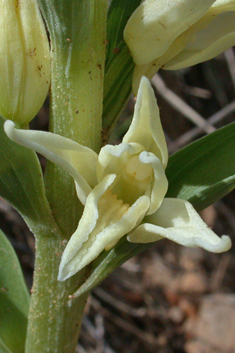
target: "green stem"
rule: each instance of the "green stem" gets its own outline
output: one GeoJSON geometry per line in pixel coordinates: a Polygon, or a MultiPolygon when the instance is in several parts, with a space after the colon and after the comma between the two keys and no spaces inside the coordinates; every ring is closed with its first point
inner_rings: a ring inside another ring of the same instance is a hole
{"type": "MultiPolygon", "coordinates": [[[[107,0],[74,0],[69,3],[64,0],[50,0],[53,5],[49,6],[47,1],[41,0],[45,14],[51,37],[51,75],[52,79],[51,86],[51,102],[50,131],[68,137],[81,144],[89,147],[98,152],[101,144],[102,110],[105,55],[107,4],[107,0]],[[58,31],[54,32],[56,27],[58,31]]],[[[78,219],[81,214],[72,178],[66,172],[49,163],[46,170],[47,195],[56,220],[68,238],[76,228],[78,219]]]]}
{"type": "MultiPolygon", "coordinates": [[[[70,138],[97,151],[99,150],[101,141],[101,125],[105,52],[105,34],[107,10],[107,0],[45,0],[38,0],[50,34],[51,44],[51,74],[52,78],[51,87],[51,104],[50,131],[70,138]]],[[[52,164],[48,163],[46,174],[47,195],[56,223],[45,229],[37,235],[36,250],[36,261],[26,346],[26,353],[71,353],[75,352],[86,296],[70,302],[69,298],[84,281],[86,273],[85,269],[65,282],[57,282],[58,269],[62,252],[67,241],[76,227],[83,208],[77,198],[72,178],[65,172],[52,164]]]]}
{"type": "Polygon", "coordinates": [[[62,238],[52,233],[40,236],[36,242],[36,259],[34,280],[34,284],[32,290],[32,296],[30,308],[28,329],[26,345],[26,353],[74,353],[76,348],[80,325],[87,296],[86,295],[73,302],[73,306],[69,305],[69,297],[75,290],[84,277],[84,272],[77,275],[65,282],[61,282],[57,281],[58,268],[60,260],[60,256],[64,248],[62,238]]]}

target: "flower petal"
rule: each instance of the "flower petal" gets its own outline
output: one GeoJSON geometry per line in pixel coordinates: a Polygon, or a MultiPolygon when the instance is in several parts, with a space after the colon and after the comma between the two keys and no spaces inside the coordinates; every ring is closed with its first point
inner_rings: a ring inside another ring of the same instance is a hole
{"type": "Polygon", "coordinates": [[[208,60],[218,55],[235,44],[235,2],[227,1],[223,1],[216,1],[206,15],[202,17],[199,21],[190,28],[184,33],[193,33],[194,35],[187,44],[184,50],[170,60],[164,65],[164,69],[174,70],[194,65],[201,62],[208,60]]]}
{"type": "Polygon", "coordinates": [[[128,204],[123,204],[122,200],[118,200],[109,188],[115,179],[115,175],[107,175],[92,191],[88,196],[82,217],[80,221],[77,229],[69,241],[63,254],[60,266],[58,279],[62,281],[72,276],[92,261],[105,249],[109,249],[123,236],[130,231],[141,222],[149,206],[149,198],[145,196],[140,197],[130,208],[128,204]]]}
{"type": "Polygon", "coordinates": [[[184,200],[166,198],[159,209],[151,216],[147,216],[144,220],[146,223],[142,224],[127,236],[130,242],[143,243],[153,242],[165,238],[174,241],[182,245],[190,247],[197,247],[199,246],[209,251],[220,253],[229,250],[231,246],[231,241],[229,237],[224,235],[220,239],[203,221],[190,203],[184,200]]]}
{"type": "Polygon", "coordinates": [[[188,31],[184,31],[180,36],[175,39],[168,49],[163,55],[144,65],[136,65],[134,71],[132,84],[133,94],[136,95],[140,82],[142,76],[146,76],[149,80],[150,79],[158,72],[160,68],[165,68],[165,64],[180,53],[183,50],[194,34],[188,31]]]}
{"type": "Polygon", "coordinates": [[[15,124],[9,120],[4,123],[5,132],[10,139],[17,143],[33,150],[41,154],[51,161],[64,169],[74,178],[79,199],[84,204],[87,196],[96,183],[96,169],[98,156],[94,151],[75,142],[67,138],[48,132],[24,130],[15,129],[15,124]]]}
{"type": "Polygon", "coordinates": [[[125,166],[129,156],[133,154],[138,154],[143,150],[143,146],[137,143],[123,143],[114,146],[112,145],[107,145],[102,148],[100,152],[98,157],[97,172],[97,176],[98,182],[102,180],[104,176],[110,174],[120,172],[125,166]]]}
{"type": "Polygon", "coordinates": [[[140,155],[139,159],[141,160],[139,161],[146,164],[150,164],[152,168],[154,173],[153,184],[151,188],[150,203],[149,209],[146,215],[150,215],[156,211],[161,205],[168,188],[168,181],[166,177],[165,173],[160,160],[154,155],[145,151],[143,151],[140,155]]]}
{"type": "Polygon", "coordinates": [[[159,111],[156,100],[153,90],[149,81],[146,77],[142,77],[139,88],[132,122],[128,130],[123,139],[123,143],[129,143],[133,142],[138,143],[142,145],[146,151],[151,152],[157,156],[161,161],[164,168],[166,167],[168,159],[167,145],[166,144],[165,138],[161,124],[159,113],[159,111]]]}
{"type": "Polygon", "coordinates": [[[180,34],[186,30],[205,14],[215,0],[179,0],[175,1],[169,0],[146,0],[136,9],[128,21],[124,33],[124,38],[132,54],[134,60],[136,64],[141,65],[147,64],[165,53],[172,43],[180,34]]]}

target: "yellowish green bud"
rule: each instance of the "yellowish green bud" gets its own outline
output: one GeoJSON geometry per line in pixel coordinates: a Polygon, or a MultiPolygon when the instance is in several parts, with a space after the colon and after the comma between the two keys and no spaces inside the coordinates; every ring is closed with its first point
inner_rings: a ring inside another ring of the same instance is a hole
{"type": "Polygon", "coordinates": [[[0,108],[0,114],[7,119],[10,119],[16,122],[21,126],[27,125],[39,111],[46,97],[48,91],[50,80],[50,68],[49,45],[48,39],[38,6],[35,0],[1,0],[0,5],[0,108]]]}
{"type": "Polygon", "coordinates": [[[200,63],[216,56],[235,44],[235,0],[144,0],[132,15],[127,23],[124,33],[124,37],[133,57],[136,66],[133,78],[133,90],[136,95],[141,77],[144,75],[150,78],[161,68],[171,70],[179,69],[200,63]]]}

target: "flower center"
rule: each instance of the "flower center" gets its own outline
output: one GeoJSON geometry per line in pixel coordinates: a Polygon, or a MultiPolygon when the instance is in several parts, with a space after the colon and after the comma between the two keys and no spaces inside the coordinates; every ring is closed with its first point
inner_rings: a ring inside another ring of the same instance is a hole
{"type": "Polygon", "coordinates": [[[139,159],[139,155],[132,157],[128,162],[126,166],[126,172],[128,175],[128,176],[133,178],[137,180],[138,181],[142,181],[146,179],[152,175],[152,168],[150,164],[141,163],[139,159]]]}

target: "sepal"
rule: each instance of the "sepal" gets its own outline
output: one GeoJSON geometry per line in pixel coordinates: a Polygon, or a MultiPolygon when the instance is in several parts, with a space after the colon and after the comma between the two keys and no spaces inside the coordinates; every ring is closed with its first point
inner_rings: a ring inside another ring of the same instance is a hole
{"type": "Polygon", "coordinates": [[[165,198],[160,208],[155,213],[150,216],[145,217],[143,223],[128,235],[127,239],[131,242],[144,243],[152,242],[160,240],[162,238],[166,238],[188,247],[201,247],[209,251],[219,253],[229,250],[231,246],[231,241],[229,237],[224,235],[220,238],[205,224],[199,215],[188,201],[177,199],[165,198]]]}
{"type": "Polygon", "coordinates": [[[143,76],[140,82],[138,93],[135,106],[133,119],[131,124],[128,130],[123,139],[123,143],[128,143],[135,142],[140,144],[144,146],[145,150],[153,153],[160,159],[164,168],[166,168],[168,157],[167,147],[160,119],[159,111],[154,92],[148,79],[143,76]]]}
{"type": "Polygon", "coordinates": [[[97,154],[92,150],[77,143],[67,138],[48,132],[28,130],[20,130],[15,128],[15,124],[9,120],[4,123],[4,128],[7,135],[11,140],[21,145],[31,149],[41,154],[54,163],[66,170],[74,179],[76,183],[77,194],[81,202],[84,204],[89,193],[96,183],[96,174],[97,154]]]}

